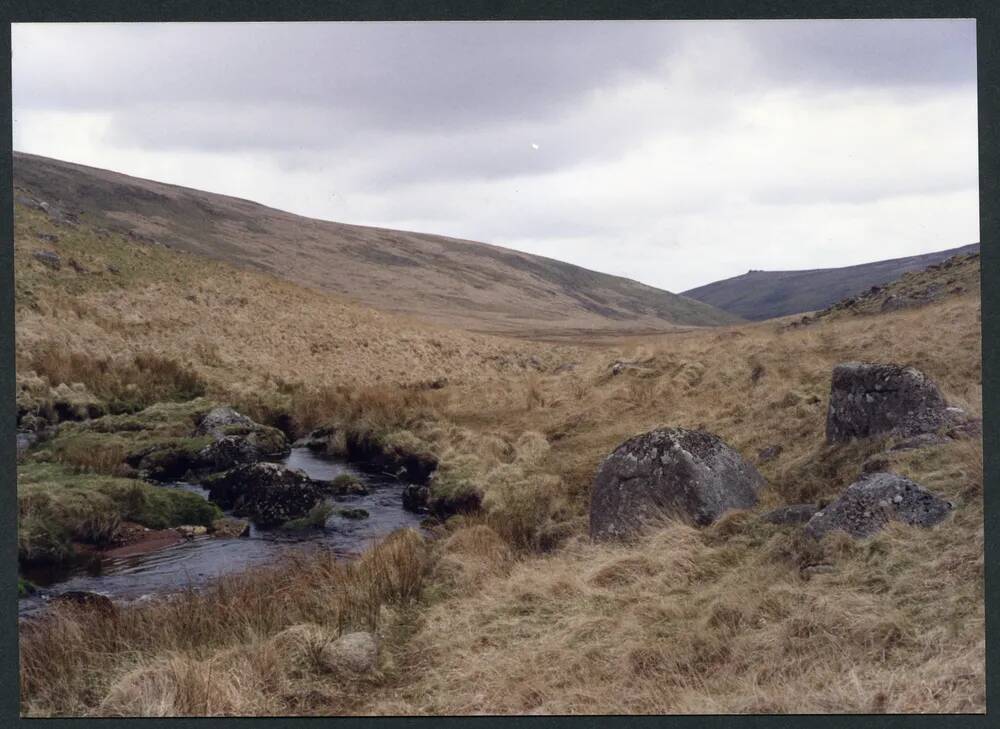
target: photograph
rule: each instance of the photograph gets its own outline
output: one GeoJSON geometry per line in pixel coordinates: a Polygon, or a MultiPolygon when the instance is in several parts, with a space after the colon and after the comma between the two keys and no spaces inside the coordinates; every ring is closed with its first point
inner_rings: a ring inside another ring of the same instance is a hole
{"type": "Polygon", "coordinates": [[[976,17],[871,19],[417,20],[11,22],[11,49],[13,333],[10,380],[16,400],[16,609],[9,603],[20,717],[289,717],[985,714],[987,709],[984,469],[980,203],[980,96],[976,17]]]}

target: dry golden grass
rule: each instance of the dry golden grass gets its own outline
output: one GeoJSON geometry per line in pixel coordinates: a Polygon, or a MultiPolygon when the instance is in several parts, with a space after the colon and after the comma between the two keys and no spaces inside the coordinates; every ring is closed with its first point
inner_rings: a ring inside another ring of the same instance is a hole
{"type": "MultiPolygon", "coordinates": [[[[79,240],[90,255],[156,259],[131,285],[56,280],[27,259],[33,243],[18,238],[18,266],[36,271],[18,309],[19,365],[46,340],[96,357],[155,351],[191,368],[209,385],[270,422],[289,417],[298,431],[326,422],[376,431],[388,440],[434,453],[442,463],[435,488],[478,491],[485,513],[451,520],[432,546],[414,610],[387,612],[379,624],[385,638],[387,668],[368,684],[342,684],[309,671],[274,647],[279,634],[297,624],[337,631],[336,580],[301,567],[286,570],[294,586],[277,573],[245,576],[230,600],[226,581],[207,596],[122,611],[125,630],[83,628],[82,618],[60,617],[53,629],[22,628],[22,688],[28,713],[259,713],[972,712],[984,710],[982,446],[974,440],[891,454],[890,466],[957,504],[953,518],[930,530],[895,526],[864,542],[835,537],[810,545],[791,528],[762,524],[758,512],[784,503],[834,497],[858,476],[863,460],[887,443],[826,447],[824,431],[831,368],[845,360],[893,361],[915,365],[933,377],[953,403],[981,416],[981,350],[978,294],[957,295],[925,308],[788,329],[778,322],[615,340],[606,335],[571,346],[515,341],[440,329],[357,307],[343,300],[254,274],[127,242],[79,240]],[[769,484],[756,511],[732,514],[705,531],[670,522],[630,546],[590,544],[585,535],[590,484],[599,461],[621,441],[658,425],[704,426],[751,459],[765,446],[782,445],[781,455],[759,467],[769,484]],[[73,316],[64,291],[79,284],[73,316]],[[442,376],[449,381],[441,390],[424,387],[442,376]],[[627,364],[617,377],[610,370],[616,360],[627,364]]],[[[360,600],[351,621],[374,621],[376,600],[360,600]]],[[[45,222],[19,213],[19,226],[28,230],[45,222]]]]}
{"type": "MultiPolygon", "coordinates": [[[[20,652],[23,710],[30,715],[184,715],[286,713],[297,712],[295,679],[323,683],[316,665],[306,663],[303,642],[318,648],[347,629],[378,630],[388,607],[405,607],[419,595],[428,565],[425,541],[410,529],[393,534],[352,562],[341,561],[328,554],[291,558],[279,566],[221,580],[204,593],[189,592],[149,605],[133,605],[110,614],[66,605],[21,625],[20,652]]],[[[330,693],[334,711],[356,703],[355,686],[330,693]]]]}

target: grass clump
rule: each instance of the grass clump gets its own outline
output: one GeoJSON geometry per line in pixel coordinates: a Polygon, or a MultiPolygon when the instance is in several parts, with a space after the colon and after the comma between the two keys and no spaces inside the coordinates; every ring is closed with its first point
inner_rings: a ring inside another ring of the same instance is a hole
{"type": "Polygon", "coordinates": [[[30,581],[22,577],[18,576],[18,599],[23,598],[35,593],[37,589],[35,585],[30,581]]]}
{"type": "Polygon", "coordinates": [[[83,352],[67,350],[64,344],[52,340],[36,344],[28,358],[27,366],[54,387],[64,384],[80,383],[107,405],[108,410],[113,413],[134,412],[154,403],[165,401],[186,401],[205,395],[206,383],[193,369],[173,358],[151,351],[143,351],[127,356],[116,357],[91,355],[83,352]]]}
{"type": "Polygon", "coordinates": [[[362,705],[371,686],[323,682],[313,666],[290,641],[318,636],[325,641],[349,630],[381,630],[394,612],[405,610],[421,593],[429,566],[428,546],[417,532],[405,529],[387,537],[354,561],[342,561],[327,553],[291,558],[279,567],[223,578],[206,591],[185,593],[172,600],[121,607],[115,615],[82,611],[67,605],[21,627],[20,642],[20,684],[24,714],[35,716],[247,714],[263,711],[272,714],[297,714],[299,692],[325,688],[315,713],[344,713],[362,705]],[[188,691],[190,679],[199,679],[202,691],[188,691]],[[149,680],[135,680],[139,671],[149,680]]]}
{"type": "Polygon", "coordinates": [[[287,521],[283,526],[284,529],[296,531],[301,531],[309,529],[320,529],[325,528],[327,521],[334,511],[334,507],[330,504],[324,501],[320,501],[309,510],[306,515],[300,518],[287,521]]]}

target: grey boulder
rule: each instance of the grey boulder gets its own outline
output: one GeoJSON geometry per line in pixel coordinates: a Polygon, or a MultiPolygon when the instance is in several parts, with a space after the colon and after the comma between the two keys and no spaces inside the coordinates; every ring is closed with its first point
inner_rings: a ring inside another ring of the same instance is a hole
{"type": "Polygon", "coordinates": [[[374,634],[367,632],[354,632],[345,634],[322,647],[318,656],[320,664],[326,669],[334,673],[352,675],[364,675],[372,672],[378,667],[379,645],[378,639],[374,634]]]}
{"type": "Polygon", "coordinates": [[[924,433],[934,433],[944,426],[955,423],[962,418],[961,410],[949,408],[938,386],[926,375],[915,368],[892,364],[850,362],[837,365],[833,371],[826,429],[827,441],[831,443],[886,434],[908,437],[924,433]]]}
{"type": "Polygon", "coordinates": [[[623,443],[604,460],[599,468],[592,488],[590,510],[590,536],[595,539],[621,539],[634,536],[644,523],[662,516],[675,516],[700,526],[712,523],[726,510],[749,508],[756,504],[758,492],[765,482],[755,468],[717,436],[704,431],[681,428],[662,428],[640,435],[623,443]]]}
{"type": "Polygon", "coordinates": [[[893,520],[916,526],[929,527],[942,521],[953,508],[953,504],[936,496],[906,477],[888,472],[877,472],[864,475],[844,491],[839,498],[820,511],[816,512],[805,526],[805,534],[818,539],[833,531],[841,530],[856,538],[868,537],[876,533],[893,520]]]}
{"type": "Polygon", "coordinates": [[[209,498],[226,510],[230,508],[236,516],[245,517],[262,526],[273,526],[304,516],[323,497],[322,484],[311,479],[302,471],[266,462],[238,466],[223,474],[211,477],[202,482],[209,489],[209,498]]]}

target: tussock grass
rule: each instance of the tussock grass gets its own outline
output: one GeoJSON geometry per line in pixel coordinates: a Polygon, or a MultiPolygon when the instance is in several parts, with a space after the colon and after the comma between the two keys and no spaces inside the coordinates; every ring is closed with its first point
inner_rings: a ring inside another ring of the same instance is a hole
{"type": "MultiPolygon", "coordinates": [[[[848,359],[912,364],[936,379],[949,401],[981,416],[980,298],[972,292],[917,309],[870,317],[843,316],[792,330],[776,322],[630,338],[577,339],[576,346],[514,341],[436,328],[365,309],[261,275],[108,238],[78,240],[64,231],[66,245],[85,247],[91,264],[113,259],[124,273],[113,282],[52,275],[30,264],[31,244],[18,237],[18,352],[21,374],[37,344],[51,340],[98,358],[154,351],[190,366],[205,381],[210,395],[297,436],[317,425],[431,454],[440,464],[431,488],[439,494],[480,494],[482,513],[451,518],[432,547],[404,548],[410,536],[348,565],[319,560],[224,580],[207,593],[123,610],[115,625],[61,612],[52,623],[22,626],[22,695],[31,714],[394,713],[976,712],[984,709],[982,444],[975,439],[887,455],[888,466],[957,504],[953,516],[930,530],[895,525],[857,543],[838,534],[810,543],[795,528],[763,524],[759,513],[785,503],[832,499],[859,475],[864,460],[888,443],[824,444],[831,368],[848,359]],[[751,461],[766,446],[782,445],[781,454],[758,467],[769,483],[756,510],[729,514],[704,531],[668,521],[631,545],[591,544],[586,536],[590,486],[600,461],[622,441],[657,426],[702,427],[716,433],[751,461]],[[378,626],[385,636],[386,670],[369,683],[338,682],[317,674],[302,657],[347,626],[378,626]],[[440,389],[417,386],[446,378],[440,389]],[[286,638],[300,648],[276,649],[286,638]]],[[[136,423],[122,415],[94,431],[126,439],[136,423]]],[[[45,221],[19,213],[20,225],[39,230],[45,221]]],[[[39,376],[24,389],[51,384],[39,376]]]]}
{"type": "Polygon", "coordinates": [[[139,352],[128,358],[96,357],[83,352],[65,350],[63,343],[47,341],[37,344],[33,349],[27,366],[54,386],[61,384],[82,383],[88,390],[109,403],[113,412],[131,412],[161,401],[186,401],[205,394],[205,382],[195,371],[172,358],[150,351],[139,352]]]}
{"type": "MultiPolygon", "coordinates": [[[[187,592],[167,601],[121,608],[114,613],[98,613],[73,606],[62,606],[21,626],[21,687],[28,715],[189,715],[287,713],[297,710],[289,683],[296,676],[315,674],[316,669],[304,656],[348,629],[378,630],[388,607],[404,608],[420,594],[428,565],[425,542],[411,530],[396,532],[350,563],[322,553],[306,557],[291,557],[282,565],[248,574],[223,578],[205,592],[187,592]]],[[[329,708],[344,708],[345,700],[356,700],[350,688],[340,691],[333,685],[329,708]]]]}

